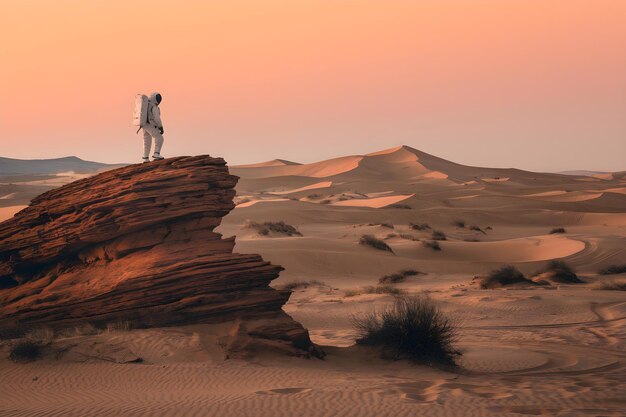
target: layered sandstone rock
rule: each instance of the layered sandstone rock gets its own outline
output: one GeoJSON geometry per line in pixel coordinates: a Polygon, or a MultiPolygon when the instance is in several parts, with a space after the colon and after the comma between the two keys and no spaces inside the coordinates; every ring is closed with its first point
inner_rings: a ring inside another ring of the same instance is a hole
{"type": "Polygon", "coordinates": [[[282,268],[264,261],[259,255],[233,254],[234,237],[225,239],[213,230],[234,206],[233,199],[238,178],[229,174],[224,159],[200,156],[173,158],[146,164],[127,166],[72,183],[39,196],[13,218],[0,224],[0,331],[11,332],[41,325],[61,327],[83,322],[102,323],[126,319],[140,326],[163,326],[234,321],[227,344],[235,352],[266,345],[300,355],[315,351],[306,330],[281,310],[291,292],[272,289],[269,285],[282,268]]]}

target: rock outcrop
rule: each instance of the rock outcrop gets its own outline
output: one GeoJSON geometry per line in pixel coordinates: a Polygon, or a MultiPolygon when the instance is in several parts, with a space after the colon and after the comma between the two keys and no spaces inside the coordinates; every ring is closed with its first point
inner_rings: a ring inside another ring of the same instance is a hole
{"type": "Polygon", "coordinates": [[[143,327],[225,322],[232,321],[233,327],[225,342],[231,351],[240,352],[266,346],[296,354],[316,352],[305,329],[281,310],[291,292],[275,290],[268,285],[283,268],[264,261],[259,255],[233,254],[234,237],[225,238],[213,231],[232,208],[238,177],[230,175],[224,159],[206,156],[173,158],[146,164],[127,166],[74,182],[36,197],[28,207],[0,225],[0,331],[10,333],[38,326],[63,327],[85,322],[98,324],[125,319],[143,327]]]}

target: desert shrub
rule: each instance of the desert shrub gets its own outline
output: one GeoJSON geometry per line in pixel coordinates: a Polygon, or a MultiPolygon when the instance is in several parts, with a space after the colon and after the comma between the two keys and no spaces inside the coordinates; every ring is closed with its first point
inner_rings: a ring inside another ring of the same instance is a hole
{"type": "Polygon", "coordinates": [[[434,241],[422,241],[422,245],[427,248],[431,249],[435,251],[440,251],[442,250],[440,245],[439,242],[432,240],[434,241]]]}
{"type": "Polygon", "coordinates": [[[525,283],[534,284],[533,281],[529,280],[516,268],[512,266],[505,266],[493,271],[479,282],[482,289],[489,289],[501,287],[518,283],[525,283]]]}
{"type": "Polygon", "coordinates": [[[10,347],[9,359],[15,362],[29,362],[37,360],[41,356],[42,350],[42,345],[36,341],[25,338],[19,340],[10,347]]]}
{"type": "Polygon", "coordinates": [[[413,230],[417,230],[422,231],[431,229],[431,227],[426,223],[418,223],[420,224],[414,223],[410,223],[410,226],[413,230]]]}
{"type": "Polygon", "coordinates": [[[401,290],[390,285],[385,284],[385,285],[368,286],[362,287],[358,289],[350,289],[344,291],[344,297],[352,297],[357,295],[366,294],[377,294],[400,295],[405,293],[401,290]]]}
{"type": "Polygon", "coordinates": [[[394,225],[390,223],[380,223],[381,228],[382,227],[389,228],[393,229],[394,227],[394,225]]]}
{"type": "Polygon", "coordinates": [[[285,223],[284,221],[272,222],[268,221],[261,223],[249,220],[245,223],[245,227],[251,229],[256,230],[259,235],[269,235],[270,232],[287,235],[288,236],[303,236],[295,227],[285,223]]]}
{"type": "Polygon", "coordinates": [[[406,359],[420,363],[440,363],[450,365],[455,365],[455,358],[461,354],[454,346],[457,334],[456,327],[452,320],[445,316],[430,298],[420,295],[398,297],[393,305],[379,312],[372,312],[363,316],[355,316],[351,319],[359,335],[357,344],[381,348],[382,357],[396,360],[406,359]]]}
{"type": "Polygon", "coordinates": [[[45,346],[50,345],[53,341],[55,337],[55,332],[51,328],[45,327],[37,328],[31,330],[25,335],[25,339],[33,342],[41,346],[45,346]]]}
{"type": "Polygon", "coordinates": [[[560,227],[559,228],[555,228],[551,229],[549,233],[552,234],[561,234],[566,233],[566,230],[564,228],[560,227]]]}
{"type": "Polygon", "coordinates": [[[611,265],[604,268],[599,271],[598,273],[602,275],[606,275],[619,274],[626,273],[626,264],[622,264],[618,265],[611,265]]]}
{"type": "Polygon", "coordinates": [[[317,280],[310,280],[308,281],[293,281],[286,284],[281,287],[281,288],[289,290],[291,290],[303,288],[308,288],[312,286],[329,286],[325,283],[317,280]]]}
{"type": "Polygon", "coordinates": [[[455,227],[464,228],[466,224],[464,220],[460,219],[456,219],[458,220],[454,220],[452,223],[455,227]]]}
{"type": "Polygon", "coordinates": [[[402,270],[397,273],[389,274],[384,276],[379,279],[379,284],[393,284],[405,281],[406,277],[410,276],[414,276],[419,275],[424,273],[411,269],[405,269],[407,270],[402,270]]]}
{"type": "Polygon", "coordinates": [[[485,230],[492,230],[494,229],[490,226],[487,226],[485,230]]]}
{"type": "Polygon", "coordinates": [[[361,293],[366,294],[385,294],[396,295],[403,294],[404,291],[389,285],[379,285],[375,286],[369,286],[363,287],[361,293]]]}
{"type": "Polygon", "coordinates": [[[97,328],[91,323],[84,323],[76,326],[63,329],[60,333],[60,337],[75,337],[89,335],[93,335],[97,334],[101,332],[101,330],[97,328]]]}
{"type": "Polygon", "coordinates": [[[321,195],[319,194],[315,194],[316,193],[312,194],[309,194],[307,197],[307,198],[312,199],[316,199],[321,198],[321,195]]]}
{"type": "Polygon", "coordinates": [[[387,208],[400,209],[411,209],[413,208],[409,205],[407,204],[395,203],[388,206],[387,207],[387,208]]]}
{"type": "Polygon", "coordinates": [[[579,279],[573,269],[563,261],[559,260],[553,260],[548,263],[548,265],[544,271],[551,273],[551,278],[555,281],[563,283],[582,283],[583,281],[579,279]]]}
{"type": "Polygon", "coordinates": [[[328,199],[324,199],[320,201],[319,200],[319,204],[324,204],[324,205],[332,203],[330,202],[332,201],[328,199]]]}
{"type": "Polygon", "coordinates": [[[482,230],[479,226],[473,225],[474,226],[470,226],[470,230],[479,232],[485,234],[486,234],[486,232],[482,230]]]}
{"type": "Polygon", "coordinates": [[[130,320],[126,320],[120,319],[122,320],[119,320],[107,323],[105,329],[106,332],[124,331],[128,331],[132,329],[133,328],[133,324],[130,320]]]}
{"type": "Polygon", "coordinates": [[[622,291],[626,291],[626,282],[610,281],[612,282],[605,282],[598,285],[593,289],[602,290],[622,291]]]}
{"type": "Polygon", "coordinates": [[[359,239],[359,244],[369,246],[379,250],[387,251],[393,253],[393,250],[384,241],[379,239],[374,236],[370,235],[364,235],[359,239]]]}
{"type": "Polygon", "coordinates": [[[444,232],[440,231],[434,230],[431,235],[431,239],[434,240],[439,241],[443,241],[447,240],[447,238],[444,232]]]}

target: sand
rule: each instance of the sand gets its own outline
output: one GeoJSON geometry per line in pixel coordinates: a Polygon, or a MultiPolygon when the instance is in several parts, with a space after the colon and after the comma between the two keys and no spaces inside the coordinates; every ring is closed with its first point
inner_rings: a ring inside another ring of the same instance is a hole
{"type": "Polygon", "coordinates": [[[30,364],[15,364],[0,358],[0,415],[21,416],[121,415],[302,416],[626,416],[626,292],[597,290],[598,283],[614,280],[626,281],[626,276],[601,276],[596,271],[612,264],[626,263],[626,182],[622,176],[609,174],[596,178],[461,166],[404,146],[366,155],[357,155],[309,164],[272,161],[232,169],[242,178],[238,189],[242,201],[217,230],[227,236],[237,235],[236,252],[261,254],[264,258],[286,268],[272,286],[313,279],[325,283],[295,290],[284,310],[310,330],[311,338],[329,353],[324,361],[262,355],[249,361],[225,360],[216,335],[219,329],[210,325],[117,332],[85,337],[81,342],[96,354],[45,358],[30,364]],[[463,352],[457,370],[381,360],[375,352],[355,345],[356,334],[350,317],[391,304],[392,295],[363,293],[363,287],[377,285],[381,276],[407,268],[425,272],[394,286],[408,293],[426,292],[459,324],[458,346],[463,352]],[[509,263],[529,276],[544,267],[550,259],[562,259],[575,269],[586,283],[480,290],[472,278],[509,263]],[[298,228],[302,237],[260,236],[243,226],[246,221],[283,221],[298,228]],[[366,233],[382,239],[394,250],[390,253],[359,244],[359,238],[366,233]],[[421,245],[431,239],[432,228],[446,233],[438,253],[421,245]],[[144,363],[113,363],[118,358],[142,356],[144,363]],[[428,223],[431,229],[414,230],[410,223],[428,223]],[[565,234],[549,234],[556,226],[566,228],[565,234]],[[452,224],[462,218],[465,228],[452,224]]]}

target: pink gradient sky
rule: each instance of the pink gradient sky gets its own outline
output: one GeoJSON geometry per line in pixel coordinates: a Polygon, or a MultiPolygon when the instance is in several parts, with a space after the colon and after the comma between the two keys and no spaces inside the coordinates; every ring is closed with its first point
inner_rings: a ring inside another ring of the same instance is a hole
{"type": "Polygon", "coordinates": [[[45,158],[72,155],[105,162],[136,162],[141,155],[140,137],[131,125],[133,94],[158,90],[163,94],[162,112],[166,131],[165,156],[208,153],[224,157],[232,164],[280,158],[306,162],[348,154],[363,153],[403,144],[461,163],[488,166],[508,166],[547,171],[571,169],[626,170],[626,1],[622,0],[316,0],[143,1],[3,0],[0,5],[0,156],[20,158],[45,158]]]}

